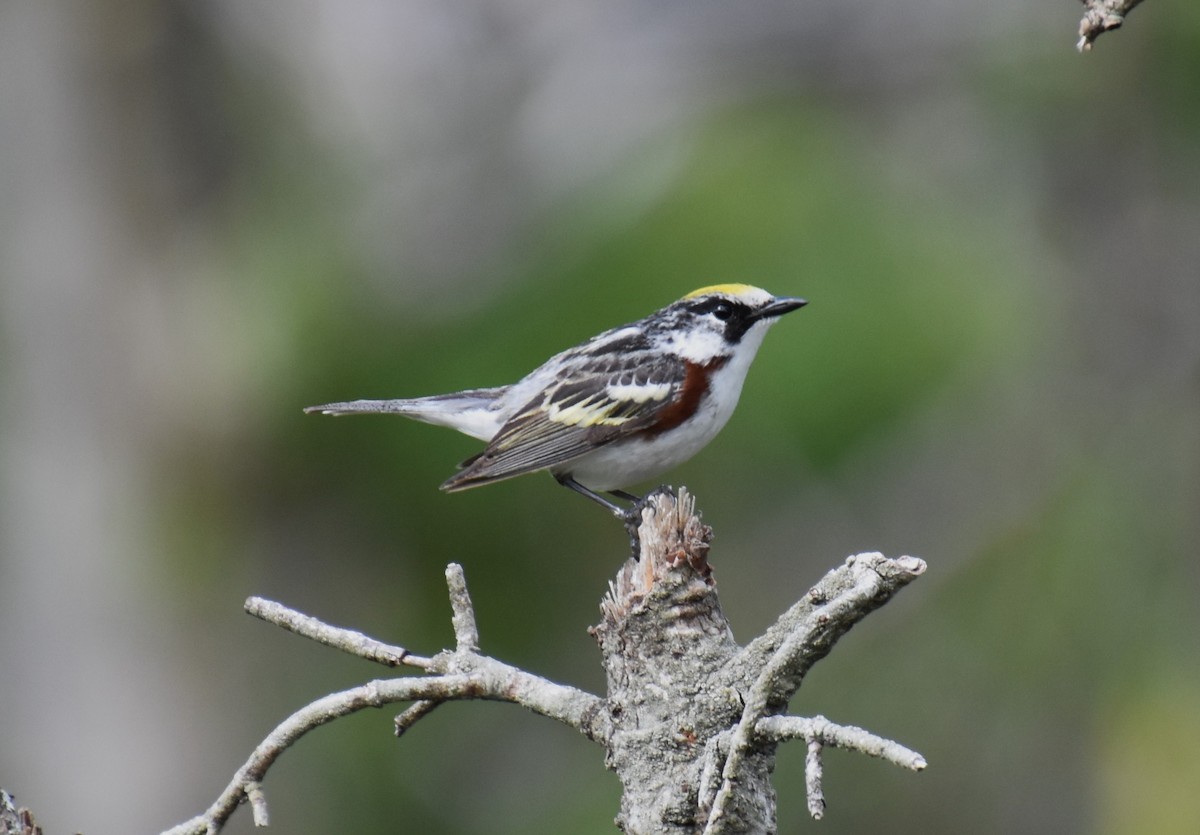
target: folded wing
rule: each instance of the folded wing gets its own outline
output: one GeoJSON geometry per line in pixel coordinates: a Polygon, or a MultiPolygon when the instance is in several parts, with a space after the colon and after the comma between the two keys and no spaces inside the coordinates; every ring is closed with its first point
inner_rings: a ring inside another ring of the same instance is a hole
{"type": "Polygon", "coordinates": [[[443,484],[441,489],[452,492],[570,462],[602,446],[652,426],[681,399],[688,374],[688,363],[677,357],[640,351],[607,353],[586,362],[578,358],[565,364],[561,377],[514,413],[480,454],[463,463],[463,469],[443,484]]]}

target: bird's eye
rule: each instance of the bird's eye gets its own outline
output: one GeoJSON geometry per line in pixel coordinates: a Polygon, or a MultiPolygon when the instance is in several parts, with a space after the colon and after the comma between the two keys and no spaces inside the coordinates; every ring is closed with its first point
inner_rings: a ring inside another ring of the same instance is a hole
{"type": "Polygon", "coordinates": [[[734,311],[732,304],[724,301],[719,301],[713,306],[712,313],[718,320],[726,321],[730,319],[734,311]]]}

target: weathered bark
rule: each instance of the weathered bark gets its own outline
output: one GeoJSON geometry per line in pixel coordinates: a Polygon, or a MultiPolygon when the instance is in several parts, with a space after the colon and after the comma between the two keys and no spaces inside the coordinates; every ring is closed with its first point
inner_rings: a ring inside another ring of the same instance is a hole
{"type": "Polygon", "coordinates": [[[592,630],[601,647],[608,678],[607,702],[612,722],[606,763],[619,774],[624,790],[618,824],[629,835],[674,835],[727,832],[770,833],[776,830],[776,796],[770,780],[779,738],[765,733],[758,723],[784,710],[811,665],[828,653],[836,639],[925,568],[914,559],[888,560],[880,555],[862,555],[829,574],[762,636],[743,649],[737,645],[721,608],[707,557],[712,531],[702,524],[686,491],[677,498],[669,493],[655,494],[647,504],[640,529],[641,560],[624,565],[602,606],[603,620],[592,630]]]}
{"type": "Polygon", "coordinates": [[[42,835],[42,829],[36,824],[32,812],[26,808],[18,808],[12,796],[0,787],[0,835],[42,835]]]}
{"type": "Polygon", "coordinates": [[[1080,23],[1079,32],[1080,38],[1076,45],[1080,52],[1089,51],[1098,37],[1105,32],[1119,28],[1123,25],[1125,18],[1131,10],[1142,2],[1142,0],[1083,0],[1085,10],[1080,23]]]}
{"type": "MultiPolygon", "coordinates": [[[[701,523],[685,493],[681,502],[668,495],[655,495],[643,515],[640,562],[629,561],[621,570],[611,593],[602,606],[603,620],[592,630],[600,645],[607,674],[609,708],[613,723],[606,762],[620,777],[624,790],[618,824],[626,833],[698,833],[705,827],[698,797],[706,748],[738,722],[744,706],[740,692],[726,683],[724,672],[739,650],[721,607],[706,558],[712,531],[701,523]]],[[[774,744],[753,756],[740,777],[736,803],[730,813],[742,822],[742,831],[775,831],[775,799],[769,776],[774,764],[774,744]]]]}
{"type": "Polygon", "coordinates": [[[298,634],[386,666],[417,668],[423,675],[379,680],[324,697],[294,713],[262,742],[209,810],[171,830],[171,835],[215,833],[242,803],[249,802],[257,825],[269,822],[261,780],[284,750],[309,731],[357,710],[399,703],[410,704],[394,721],[398,737],[444,701],[476,699],[508,701],[565,724],[606,749],[606,763],[618,773],[624,788],[617,824],[628,835],[709,835],[775,832],[776,798],[770,779],[779,742],[803,740],[808,748],[806,779],[809,811],[817,818],[823,813],[820,754],[824,745],[850,748],[917,771],[926,765],[920,755],[859,728],[834,724],[823,717],[781,716],[811,665],[827,654],[841,634],[925,570],[919,559],[866,554],[851,557],[827,575],[756,640],[739,648],[722,613],[707,556],[711,534],[695,512],[693,499],[682,489],[679,495],[658,491],[645,503],[637,531],[641,560],[630,559],[620,570],[601,606],[602,620],[592,631],[599,643],[609,682],[605,698],[557,684],[482,654],[473,609],[460,566],[446,569],[456,646],[427,658],[347,629],[332,626],[270,601],[250,598],[246,611],[298,634]]]}

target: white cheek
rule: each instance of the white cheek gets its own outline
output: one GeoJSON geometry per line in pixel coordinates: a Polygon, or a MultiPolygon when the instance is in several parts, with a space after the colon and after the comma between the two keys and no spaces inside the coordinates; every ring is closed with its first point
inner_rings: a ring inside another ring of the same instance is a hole
{"type": "Polygon", "coordinates": [[[718,355],[726,353],[728,348],[722,335],[712,330],[694,330],[684,333],[673,334],[668,345],[668,350],[684,359],[699,363],[703,363],[718,355]]]}

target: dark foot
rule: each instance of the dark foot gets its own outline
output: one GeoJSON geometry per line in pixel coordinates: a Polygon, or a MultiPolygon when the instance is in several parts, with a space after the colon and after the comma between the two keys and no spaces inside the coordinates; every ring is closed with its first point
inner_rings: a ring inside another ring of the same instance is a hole
{"type": "Polygon", "coordinates": [[[631,556],[636,561],[640,561],[640,542],[639,529],[642,522],[642,513],[648,502],[655,495],[667,494],[672,496],[676,496],[674,489],[668,485],[661,485],[640,498],[634,497],[634,505],[623,513],[623,520],[624,526],[630,538],[631,556]]]}
{"type": "Polygon", "coordinates": [[[642,512],[650,498],[656,495],[667,494],[676,497],[674,489],[668,485],[661,485],[643,497],[621,490],[606,491],[611,495],[620,499],[632,502],[632,506],[628,508],[621,507],[595,491],[581,484],[568,474],[554,474],[555,479],[561,484],[603,506],[621,521],[630,537],[631,555],[635,561],[640,559],[640,539],[638,532],[642,519],[642,512]]]}
{"type": "Polygon", "coordinates": [[[624,527],[629,537],[631,556],[634,561],[640,561],[640,542],[639,529],[641,522],[641,506],[637,505],[626,511],[623,520],[624,527]]]}

